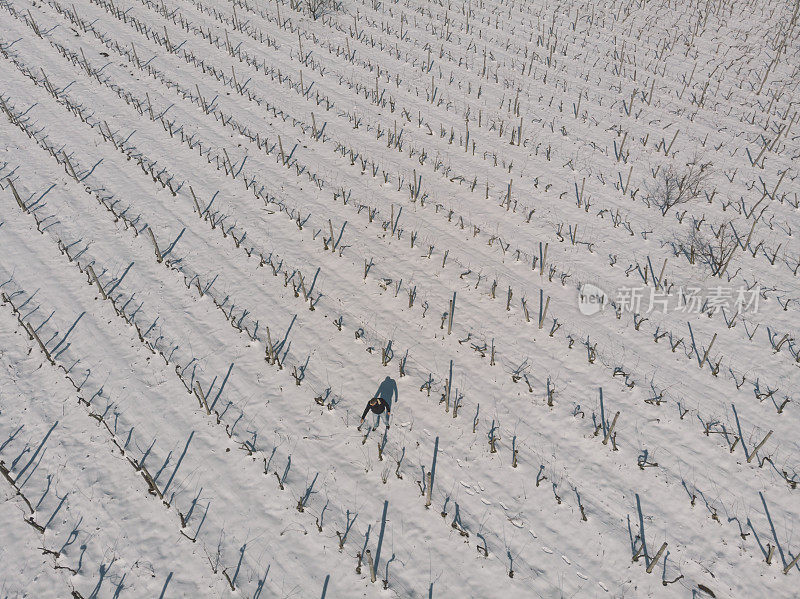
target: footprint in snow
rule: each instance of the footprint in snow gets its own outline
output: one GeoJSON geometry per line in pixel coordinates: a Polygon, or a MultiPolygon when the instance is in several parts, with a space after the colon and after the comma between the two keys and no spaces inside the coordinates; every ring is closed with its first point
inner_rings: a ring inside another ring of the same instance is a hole
{"type": "Polygon", "coordinates": [[[485,504],[486,505],[491,505],[491,501],[488,500],[482,497],[481,498],[481,502],[485,504]]]}
{"type": "Polygon", "coordinates": [[[531,529],[529,529],[529,533],[535,538],[538,538],[535,532],[531,529]]]}
{"type": "Polygon", "coordinates": [[[576,573],[578,577],[584,580],[588,580],[588,576],[579,571],[576,572],[576,573]]]}
{"type": "Polygon", "coordinates": [[[506,511],[508,511],[508,508],[501,502],[499,502],[499,504],[502,508],[503,509],[506,511]]]}
{"type": "Polygon", "coordinates": [[[459,481],[461,485],[465,488],[465,492],[469,495],[473,495],[476,493],[475,492],[468,483],[462,480],[463,481],[459,481]]]}
{"type": "Polygon", "coordinates": [[[542,549],[545,553],[552,554],[553,552],[551,549],[545,546],[543,546],[542,549]]]}
{"type": "Polygon", "coordinates": [[[604,591],[608,592],[608,587],[602,582],[598,582],[598,584],[604,591]]]}
{"type": "Polygon", "coordinates": [[[571,565],[571,562],[566,556],[562,555],[561,557],[564,562],[569,565],[571,565]]]}

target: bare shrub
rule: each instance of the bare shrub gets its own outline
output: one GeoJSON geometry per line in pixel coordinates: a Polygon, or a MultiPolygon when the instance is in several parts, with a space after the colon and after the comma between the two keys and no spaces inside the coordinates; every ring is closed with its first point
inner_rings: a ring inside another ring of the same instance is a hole
{"type": "Polygon", "coordinates": [[[343,2],[334,0],[304,0],[303,5],[307,14],[314,20],[316,20],[324,16],[332,13],[341,10],[343,2]]]}
{"type": "Polygon", "coordinates": [[[714,276],[722,277],[738,245],[735,235],[728,223],[722,223],[717,233],[700,232],[693,227],[689,240],[692,255],[698,260],[710,267],[714,276]]]}
{"type": "Polygon", "coordinates": [[[702,163],[696,157],[682,169],[672,164],[659,170],[654,184],[648,189],[646,199],[649,204],[653,204],[661,210],[663,217],[672,208],[678,205],[688,203],[702,195],[707,188],[712,165],[710,162],[702,163]]]}

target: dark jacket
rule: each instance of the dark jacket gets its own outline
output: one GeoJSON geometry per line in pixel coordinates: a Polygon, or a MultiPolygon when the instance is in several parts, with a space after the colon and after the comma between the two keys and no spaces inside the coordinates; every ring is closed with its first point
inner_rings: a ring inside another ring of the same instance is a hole
{"type": "Polygon", "coordinates": [[[361,418],[364,419],[369,411],[371,411],[376,414],[381,414],[385,410],[390,409],[388,403],[382,398],[372,398],[377,400],[376,404],[369,403],[373,400],[370,400],[365,408],[361,418]]]}

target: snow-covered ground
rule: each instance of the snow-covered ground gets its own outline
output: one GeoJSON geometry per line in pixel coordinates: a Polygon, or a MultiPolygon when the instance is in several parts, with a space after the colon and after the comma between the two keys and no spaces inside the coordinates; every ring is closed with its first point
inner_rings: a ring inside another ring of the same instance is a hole
{"type": "Polygon", "coordinates": [[[800,587],[800,417],[800,184],[800,2],[641,2],[294,0],[0,0],[0,595],[4,597],[792,597],[800,587]],[[391,427],[358,428],[363,406],[377,393],[392,404],[391,427]]]}

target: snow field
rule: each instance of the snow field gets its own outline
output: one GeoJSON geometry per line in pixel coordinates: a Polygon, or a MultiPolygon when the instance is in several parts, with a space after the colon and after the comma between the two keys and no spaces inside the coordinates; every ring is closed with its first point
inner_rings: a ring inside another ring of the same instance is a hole
{"type": "Polygon", "coordinates": [[[14,521],[22,551],[3,581],[8,593],[32,592],[29,580],[58,597],[57,583],[83,596],[291,595],[504,596],[668,596],[688,592],[730,597],[791,594],[796,573],[796,437],[798,273],[795,108],[789,92],[798,72],[780,55],[797,56],[797,10],[772,3],[693,5],[468,3],[464,5],[355,3],[318,20],[285,4],[89,0],[76,4],[21,0],[3,3],[2,50],[0,277],[4,372],[0,460],[19,468],[40,445],[41,466],[8,470],[5,512],[28,514],[26,501],[41,500],[33,527],[14,521]],[[586,282],[609,292],[636,285],[650,294],[688,286],[757,288],[759,311],[627,312],[616,302],[598,315],[580,314],[576,295],[586,282]],[[702,193],[664,213],[657,207],[661,168],[687,168],[694,160],[715,165],[702,193]],[[396,379],[400,394],[389,434],[356,431],[363,404],[387,375],[396,379]],[[86,536],[83,559],[69,543],[57,554],[35,552],[36,534],[47,549],[86,536]],[[429,510],[424,507],[432,458],[437,471],[429,510]],[[371,586],[366,550],[380,562],[371,586]],[[22,326],[30,323],[47,353],[22,326]]]}

